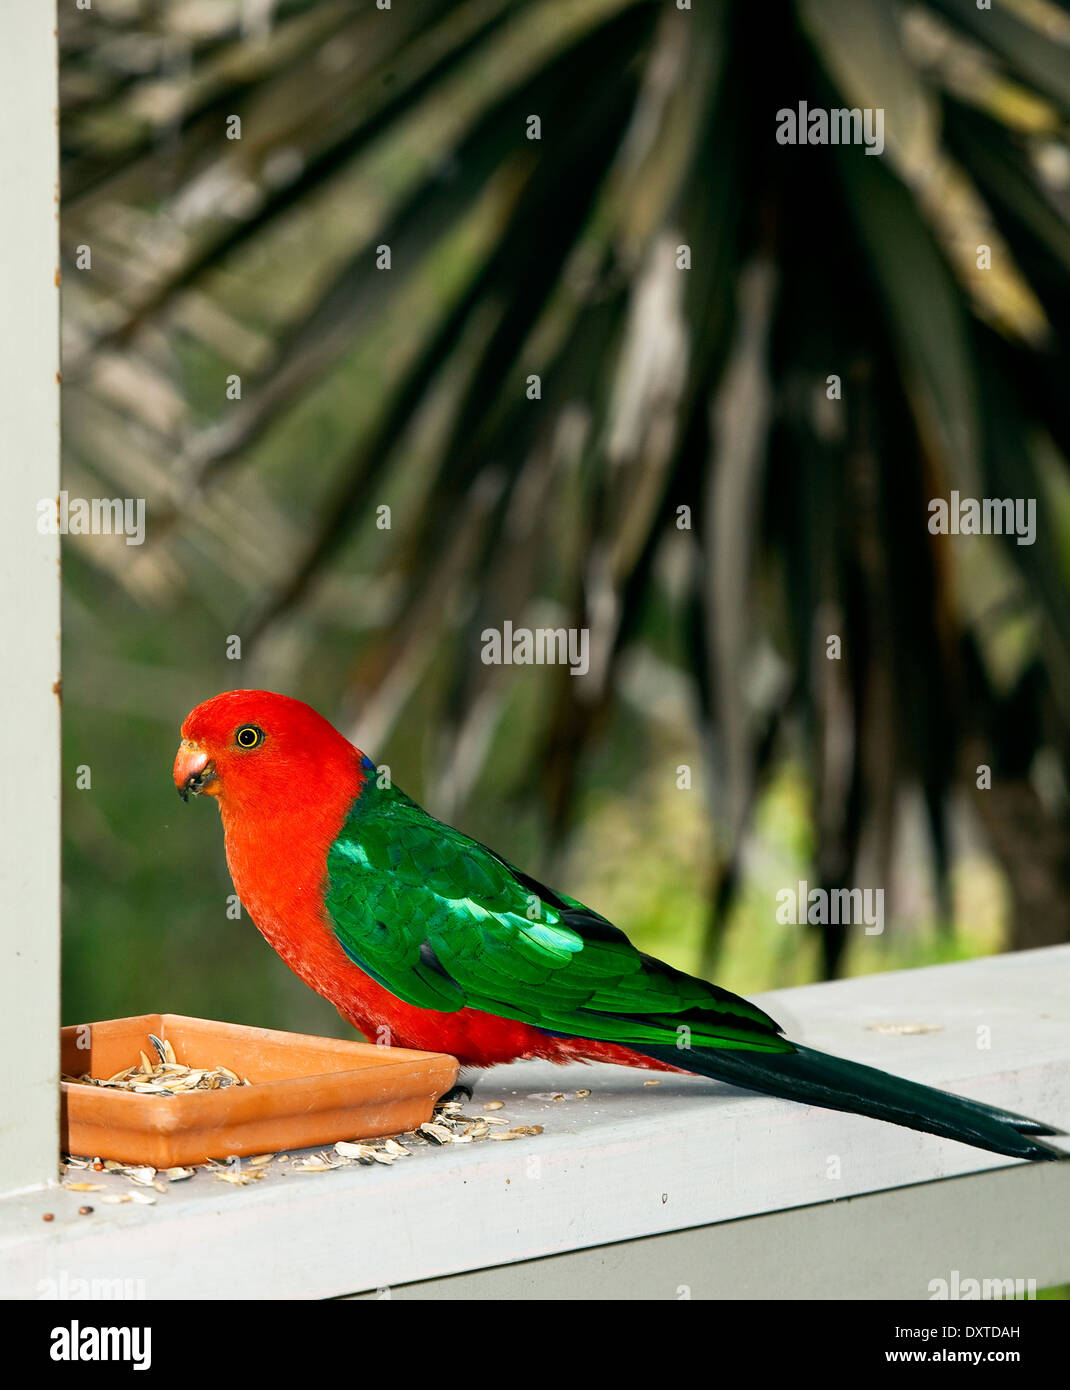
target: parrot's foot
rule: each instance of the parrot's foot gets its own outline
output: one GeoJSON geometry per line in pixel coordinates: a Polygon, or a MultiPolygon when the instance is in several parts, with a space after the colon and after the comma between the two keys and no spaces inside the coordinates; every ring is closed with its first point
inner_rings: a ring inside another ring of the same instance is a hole
{"type": "Polygon", "coordinates": [[[472,1101],[475,1086],[480,1076],[480,1069],[472,1066],[462,1066],[458,1074],[457,1081],[450,1091],[441,1097],[439,1103],[472,1101]]]}

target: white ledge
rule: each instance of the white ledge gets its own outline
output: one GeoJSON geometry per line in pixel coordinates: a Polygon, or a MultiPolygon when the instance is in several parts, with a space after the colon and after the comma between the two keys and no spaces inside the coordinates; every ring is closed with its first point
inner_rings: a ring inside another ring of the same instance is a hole
{"type": "MultiPolygon", "coordinates": [[[[279,1174],[244,1188],[220,1183],[203,1174],[171,1188],[153,1207],[97,1206],[90,1217],[76,1212],[95,1196],[53,1189],[0,1200],[0,1297],[37,1298],[56,1280],[142,1280],[145,1296],[155,1298],[317,1298],[372,1290],[778,1212],[999,1168],[1032,1166],[880,1122],[761,1097],[697,1078],[638,1072],[605,1065],[560,1067],[528,1062],[482,1074],[468,1114],[497,1099],[513,1124],[542,1124],[543,1134],[506,1143],[486,1142],[421,1149],[389,1168],[359,1166],[313,1175],[279,1174]],[[564,1102],[531,1099],[545,1092],[565,1092],[564,1102]]],[[[776,992],[757,999],[799,1041],[1070,1128],[1070,946],[776,992]],[[872,1030],[879,1024],[923,1023],[939,1030],[897,1037],[872,1030]],[[990,1047],[978,1046],[979,1029],[989,1029],[990,1047]]],[[[1011,1225],[1021,1216],[1002,1198],[983,1220],[1011,1225]]],[[[1054,1170],[1045,1191],[1068,1193],[1069,1165],[1054,1170]]]]}

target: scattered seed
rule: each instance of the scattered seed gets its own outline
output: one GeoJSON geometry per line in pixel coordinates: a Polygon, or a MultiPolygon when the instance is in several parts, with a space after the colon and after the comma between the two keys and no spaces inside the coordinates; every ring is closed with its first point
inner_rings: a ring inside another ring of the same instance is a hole
{"type": "Polygon", "coordinates": [[[338,1159],[333,1161],[325,1154],[317,1154],[299,1160],[294,1163],[291,1171],[304,1172],[324,1172],[343,1165],[344,1160],[338,1159]]]}
{"type": "Polygon", "coordinates": [[[886,1022],[867,1025],[868,1030],[887,1036],[903,1036],[922,1035],[943,1030],[943,1026],[918,1022],[886,1022]]]}
{"type": "Polygon", "coordinates": [[[656,1086],[660,1085],[660,1080],[653,1079],[643,1081],[643,1086],[656,1086]]]}
{"type": "Polygon", "coordinates": [[[517,1139],[527,1136],[534,1136],[543,1133],[543,1127],[539,1125],[532,1125],[528,1126],[517,1126],[507,1131],[491,1134],[489,1139],[500,1141],[517,1139]]]}
{"type": "Polygon", "coordinates": [[[132,1201],[132,1194],[126,1193],[110,1194],[103,1196],[100,1200],[102,1203],[110,1205],[124,1204],[132,1201]]]}
{"type": "Polygon", "coordinates": [[[268,1164],[277,1156],[273,1153],[257,1155],[252,1157],[248,1160],[250,1164],[257,1167],[268,1164]]]}
{"type": "Polygon", "coordinates": [[[485,1103],[483,1109],[487,1111],[495,1111],[503,1108],[505,1103],[499,1100],[485,1103]]]}
{"type": "Polygon", "coordinates": [[[154,1181],[156,1174],[155,1168],[146,1166],[130,1166],[121,1168],[121,1174],[139,1186],[150,1186],[154,1181]]]}
{"type": "Polygon", "coordinates": [[[104,1191],[104,1185],[99,1183],[87,1182],[82,1182],[66,1182],[62,1185],[69,1190],[74,1191],[104,1191]]]}
{"type": "Polygon", "coordinates": [[[48,1212],[42,1214],[42,1220],[46,1222],[50,1222],[54,1220],[54,1213],[48,1212]]]}
{"type": "Polygon", "coordinates": [[[128,1194],[129,1200],[137,1204],[148,1205],[156,1204],[157,1197],[142,1190],[137,1190],[128,1194]]]}
{"type": "Polygon", "coordinates": [[[78,1213],[81,1215],[85,1215],[92,1214],[94,1210],[92,1206],[84,1205],[78,1208],[78,1213]]]}
{"type": "Polygon", "coordinates": [[[164,1170],[164,1175],[170,1182],[174,1182],[186,1180],[193,1176],[195,1171],[193,1167],[174,1167],[164,1170]]]}
{"type": "Polygon", "coordinates": [[[589,1097],[591,1094],[591,1089],[580,1089],[575,1092],[576,1098],[581,1099],[589,1097]]]}
{"type": "Polygon", "coordinates": [[[446,1126],[433,1122],[425,1122],[420,1125],[420,1132],[434,1143],[440,1145],[452,1142],[454,1137],[452,1133],[446,1126]]]}

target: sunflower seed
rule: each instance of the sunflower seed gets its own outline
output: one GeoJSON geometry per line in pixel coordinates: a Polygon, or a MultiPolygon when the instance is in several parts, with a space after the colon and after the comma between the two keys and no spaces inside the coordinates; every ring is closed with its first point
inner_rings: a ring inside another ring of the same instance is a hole
{"type": "Polygon", "coordinates": [[[305,1172],[324,1172],[343,1165],[340,1160],[332,1161],[324,1154],[318,1154],[296,1161],[293,1165],[292,1171],[305,1172]]]}
{"type": "Polygon", "coordinates": [[[495,1111],[504,1108],[504,1102],[499,1100],[485,1103],[482,1108],[486,1111],[495,1111]]]}
{"type": "Polygon", "coordinates": [[[104,1184],[88,1182],[77,1181],[75,1182],[64,1182],[63,1186],[69,1190],[76,1191],[104,1191],[104,1184]]]}
{"type": "Polygon", "coordinates": [[[214,1169],[214,1175],[217,1180],[229,1183],[233,1185],[245,1185],[261,1179],[266,1175],[260,1170],[238,1170],[214,1169]]]}
{"type": "Polygon", "coordinates": [[[169,1182],[175,1182],[187,1180],[193,1176],[195,1171],[194,1167],[172,1167],[162,1171],[169,1182]]]}
{"type": "Polygon", "coordinates": [[[913,1022],[896,1023],[892,1022],[867,1025],[868,1030],[887,1036],[906,1036],[921,1035],[944,1030],[942,1025],[913,1022]]]}
{"type": "MultiPolygon", "coordinates": [[[[248,1081],[225,1067],[207,1068],[192,1068],[176,1062],[170,1043],[162,1043],[162,1059],[153,1067],[142,1051],[140,1065],[130,1067],[107,1078],[95,1078],[87,1074],[78,1077],[63,1075],[62,1081],[134,1091],[144,1094],[167,1096],[196,1089],[211,1090],[234,1085],[249,1085],[248,1081]]],[[[154,1048],[160,1040],[152,1035],[154,1048]]]]}
{"type": "Polygon", "coordinates": [[[334,1144],[334,1151],[341,1156],[358,1159],[370,1154],[368,1147],[357,1142],[339,1141],[334,1144]]]}

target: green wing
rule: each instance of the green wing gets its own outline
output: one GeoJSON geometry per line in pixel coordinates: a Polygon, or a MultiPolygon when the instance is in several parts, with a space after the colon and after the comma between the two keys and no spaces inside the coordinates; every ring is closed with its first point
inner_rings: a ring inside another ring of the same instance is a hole
{"type": "Polygon", "coordinates": [[[412,1005],[447,1012],[469,1007],[541,1027],[549,1032],[633,1045],[676,1043],[685,1027],[685,1045],[776,1052],[794,1051],[773,1020],[749,1002],[640,953],[617,928],[579,902],[545,888],[472,839],[434,819],[396,788],[380,789],[370,778],[328,854],[327,912],[342,948],[364,971],[400,999],[412,1005]]]}

